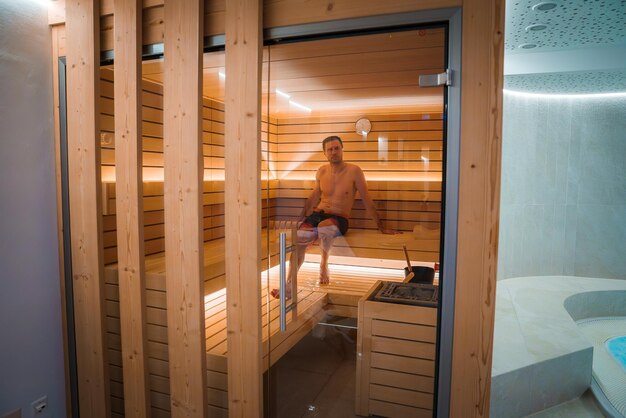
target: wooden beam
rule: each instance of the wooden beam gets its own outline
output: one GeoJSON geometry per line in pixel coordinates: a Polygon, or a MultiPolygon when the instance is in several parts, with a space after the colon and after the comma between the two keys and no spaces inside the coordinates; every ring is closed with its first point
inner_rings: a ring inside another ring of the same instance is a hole
{"type": "Polygon", "coordinates": [[[457,266],[450,416],[477,417],[489,417],[489,410],[493,333],[495,309],[496,272],[500,192],[500,164],[501,160],[504,14],[505,0],[463,0],[462,101],[457,266]]]}
{"type": "Polygon", "coordinates": [[[114,98],[116,161],[116,212],[121,334],[125,416],[141,418],[150,415],[147,364],[144,242],[143,219],[141,125],[141,0],[115,0],[115,35],[114,98]]]}
{"type": "Polygon", "coordinates": [[[226,75],[225,98],[225,164],[226,266],[228,339],[228,381],[229,413],[231,417],[263,416],[262,393],[261,308],[260,304],[261,230],[261,78],[262,44],[261,25],[262,5],[260,0],[233,0],[226,3],[226,75]]]}
{"type": "Polygon", "coordinates": [[[199,0],[170,1],[165,4],[164,108],[163,116],[164,128],[165,195],[164,200],[168,340],[171,407],[172,417],[205,417],[207,410],[205,337],[203,287],[202,188],[203,164],[202,156],[201,99],[202,87],[201,80],[202,28],[203,2],[199,0]]]}
{"type": "Polygon", "coordinates": [[[461,6],[462,0],[389,0],[385,1],[373,0],[328,1],[324,0],[265,0],[264,5],[265,11],[264,28],[269,28],[309,23],[368,16],[373,16],[394,13],[399,13],[461,6]]]}
{"type": "Polygon", "coordinates": [[[67,311],[68,289],[65,285],[65,267],[64,262],[65,258],[64,247],[63,225],[62,172],[61,156],[60,113],[59,58],[59,27],[51,27],[52,48],[53,96],[54,103],[53,114],[55,127],[54,132],[55,164],[57,216],[58,253],[61,302],[62,310],[61,314],[62,318],[64,357],[65,396],[68,415],[72,416],[72,395],[70,381],[70,364],[67,311]]]}
{"type": "Polygon", "coordinates": [[[103,266],[100,189],[99,94],[99,34],[98,1],[90,2],[67,0],[67,119],[71,244],[74,305],[77,357],[80,415],[98,417],[110,416],[109,383],[104,339],[103,266]]]}

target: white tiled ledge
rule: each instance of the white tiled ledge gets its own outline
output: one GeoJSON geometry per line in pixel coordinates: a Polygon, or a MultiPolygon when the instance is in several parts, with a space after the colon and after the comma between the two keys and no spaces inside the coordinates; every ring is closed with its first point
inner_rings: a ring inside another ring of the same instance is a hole
{"type": "Polygon", "coordinates": [[[622,309],[622,315],[626,315],[626,303],[607,296],[606,291],[626,290],[626,280],[576,277],[572,276],[540,276],[515,278],[499,281],[497,285],[491,394],[491,415],[499,417],[522,417],[579,396],[590,386],[592,369],[592,346],[579,331],[574,321],[585,317],[606,316],[610,313],[618,314],[617,310],[622,309]]]}

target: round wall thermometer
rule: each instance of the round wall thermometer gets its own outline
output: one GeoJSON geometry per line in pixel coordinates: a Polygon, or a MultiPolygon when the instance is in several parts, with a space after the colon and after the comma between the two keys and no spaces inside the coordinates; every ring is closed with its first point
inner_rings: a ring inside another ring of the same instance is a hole
{"type": "Polygon", "coordinates": [[[372,125],[371,124],[370,120],[366,118],[361,118],[356,121],[355,126],[356,133],[364,136],[368,134],[371,130],[372,125]]]}

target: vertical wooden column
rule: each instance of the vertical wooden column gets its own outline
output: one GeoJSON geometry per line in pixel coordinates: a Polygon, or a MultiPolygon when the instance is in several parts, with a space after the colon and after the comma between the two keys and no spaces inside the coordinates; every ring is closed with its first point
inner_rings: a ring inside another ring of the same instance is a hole
{"type": "Polygon", "coordinates": [[[262,416],[261,317],[260,304],[261,228],[260,171],[261,153],[261,93],[262,3],[258,0],[229,0],[226,4],[225,30],[226,34],[225,139],[225,229],[228,347],[228,389],[230,417],[245,417],[262,416]]]}
{"type": "Polygon", "coordinates": [[[74,309],[75,316],[80,415],[86,417],[104,417],[110,415],[109,390],[103,322],[104,317],[103,290],[103,256],[100,194],[101,186],[100,169],[99,82],[99,57],[100,49],[99,36],[99,1],[68,0],[66,4],[67,24],[67,117],[69,192],[74,309]]]}
{"type": "Polygon", "coordinates": [[[504,42],[504,0],[463,0],[462,98],[458,234],[457,267],[450,417],[488,417],[494,320],[500,191],[500,171],[502,128],[502,102],[504,42]]]}
{"type": "Polygon", "coordinates": [[[141,19],[142,5],[140,0],[114,0],[115,60],[114,72],[116,168],[116,211],[119,291],[125,415],[129,417],[147,417],[150,413],[146,354],[145,275],[144,250],[141,141],[141,19]]]}
{"type": "Polygon", "coordinates": [[[202,189],[203,170],[201,116],[201,84],[203,0],[165,1],[164,18],[165,26],[164,85],[164,151],[165,181],[164,189],[167,310],[171,408],[172,417],[206,417],[207,404],[206,391],[206,366],[203,288],[202,189]]]}

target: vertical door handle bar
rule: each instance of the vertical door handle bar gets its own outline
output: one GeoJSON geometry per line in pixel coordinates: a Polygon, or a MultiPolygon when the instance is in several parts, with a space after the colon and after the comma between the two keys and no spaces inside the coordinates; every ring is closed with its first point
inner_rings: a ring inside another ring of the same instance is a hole
{"type": "Polygon", "coordinates": [[[280,301],[280,328],[281,332],[286,332],[286,233],[282,231],[279,235],[279,242],[280,254],[279,256],[280,272],[279,297],[280,301]]]}

